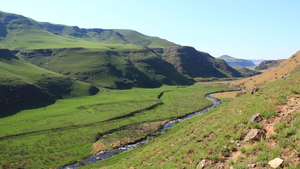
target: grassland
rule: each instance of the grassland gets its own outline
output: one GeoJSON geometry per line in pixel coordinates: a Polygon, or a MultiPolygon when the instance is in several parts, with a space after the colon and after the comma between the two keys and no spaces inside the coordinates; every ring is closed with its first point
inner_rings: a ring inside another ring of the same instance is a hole
{"type": "Polygon", "coordinates": [[[216,168],[218,165],[226,168],[247,168],[249,164],[255,164],[259,168],[271,168],[267,162],[275,158],[280,158],[284,160],[282,167],[289,168],[299,168],[300,166],[298,154],[300,153],[299,145],[300,141],[299,132],[300,106],[299,102],[300,94],[300,66],[292,71],[288,77],[279,79],[273,82],[263,83],[258,85],[259,91],[251,95],[248,90],[246,94],[230,99],[222,98],[222,105],[202,115],[188,119],[174,126],[168,133],[164,134],[136,149],[125,152],[106,160],[96,163],[88,165],[82,168],[165,168],[195,168],[202,159],[206,159],[206,168],[216,168]],[[266,131],[266,138],[259,141],[244,142],[243,139],[249,130],[254,128],[258,128],[266,131]],[[259,123],[253,123],[247,124],[249,117],[258,112],[263,116],[264,120],[259,123]]]}
{"type": "Polygon", "coordinates": [[[78,81],[75,81],[62,75],[43,69],[22,60],[12,54],[9,50],[5,49],[0,49],[0,106],[0,117],[4,117],[15,113],[23,109],[30,108],[34,108],[51,104],[57,99],[67,98],[95,94],[99,91],[97,88],[90,84],[78,81]]]}
{"type": "MultiPolygon", "coordinates": [[[[198,110],[211,104],[211,101],[205,99],[204,95],[211,92],[229,89],[224,85],[206,85],[196,84],[192,86],[164,86],[160,88],[150,89],[113,90],[103,89],[96,95],[58,100],[55,104],[42,108],[22,111],[12,116],[0,119],[1,128],[0,145],[1,154],[3,154],[0,159],[2,167],[13,168],[21,167],[28,168],[43,168],[58,167],[71,162],[77,161],[90,154],[93,150],[93,143],[97,133],[107,134],[119,131],[119,133],[131,141],[145,137],[145,133],[131,135],[127,134],[134,129],[139,127],[145,123],[175,118],[198,110]],[[157,97],[161,95],[160,99],[157,97]]],[[[115,143],[119,138],[109,138],[115,143]]],[[[112,147],[107,144],[107,149],[112,147]]]]}

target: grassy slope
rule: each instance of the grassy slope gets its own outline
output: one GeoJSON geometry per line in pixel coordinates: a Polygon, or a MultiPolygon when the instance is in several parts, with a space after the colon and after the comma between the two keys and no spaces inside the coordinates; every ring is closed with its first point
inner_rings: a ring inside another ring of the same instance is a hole
{"type": "Polygon", "coordinates": [[[294,69],[295,67],[299,65],[300,59],[300,51],[299,51],[294,54],[288,59],[284,61],[277,67],[268,71],[264,72],[263,74],[248,78],[243,79],[238,81],[230,82],[230,83],[234,85],[238,85],[243,86],[249,89],[260,83],[267,82],[275,81],[275,80],[288,76],[290,71],[294,69]]]}
{"type": "MultiPolygon", "coordinates": [[[[178,87],[166,86],[161,88],[151,89],[111,90],[104,90],[94,96],[90,96],[59,100],[54,104],[43,108],[23,111],[13,116],[0,119],[1,127],[1,131],[0,144],[1,154],[6,154],[0,158],[1,166],[32,168],[41,168],[58,167],[70,162],[81,159],[89,154],[92,150],[92,143],[97,132],[103,133],[115,129],[121,130],[127,138],[131,130],[127,129],[133,124],[137,124],[148,121],[156,121],[171,118],[189,113],[210,105],[212,103],[204,98],[204,94],[218,90],[224,90],[229,89],[225,86],[215,85],[202,85],[198,84],[187,87],[178,87]],[[153,109],[141,111],[133,116],[124,116],[132,112],[146,108],[157,103],[164,103],[153,109]],[[166,91],[161,99],[156,98],[162,91],[166,91]],[[113,119],[116,117],[123,117],[119,119],[113,119]]],[[[133,137],[137,139],[145,136],[144,133],[139,133],[133,137]]],[[[110,138],[113,139],[121,139],[119,138],[110,138]]],[[[108,149],[111,146],[107,145],[108,149]]]]}
{"type": "Polygon", "coordinates": [[[63,73],[68,75],[68,77],[75,78],[94,84],[98,86],[113,88],[130,88],[134,86],[143,87],[158,87],[162,84],[170,84],[168,85],[180,84],[184,85],[188,84],[192,84],[192,81],[188,79],[176,71],[173,66],[163,60],[157,55],[148,49],[137,47],[129,50],[125,49],[115,49],[105,50],[86,48],[49,49],[37,50],[24,50],[17,55],[23,59],[43,68],[59,73],[63,73]]]}
{"type": "Polygon", "coordinates": [[[3,48],[7,48],[12,50],[29,49],[55,48],[68,47],[76,47],[97,48],[106,49],[110,47],[119,48],[134,48],[134,46],[154,47],[177,46],[173,43],[156,37],[150,37],[131,30],[124,30],[96,29],[84,29],[73,26],[69,26],[46,23],[40,23],[32,19],[19,15],[2,12],[0,10],[0,44],[3,48]]]}
{"type": "Polygon", "coordinates": [[[153,48],[158,47],[163,47],[178,46],[177,44],[170,42],[164,39],[162,39],[158,37],[153,37],[147,36],[135,31],[131,30],[117,29],[115,29],[113,30],[121,34],[126,42],[128,42],[132,44],[138,45],[145,46],[153,48]]]}
{"type": "Polygon", "coordinates": [[[300,97],[300,68],[298,64],[288,77],[279,79],[279,80],[258,85],[259,91],[252,95],[248,93],[234,99],[222,99],[223,104],[219,107],[206,114],[186,120],[176,125],[167,133],[136,149],[122,153],[116,156],[98,163],[89,165],[82,168],[127,168],[131,167],[138,168],[195,168],[198,163],[203,159],[207,160],[206,168],[214,168],[219,165],[228,168],[232,166],[235,168],[247,168],[247,164],[257,164],[259,167],[270,168],[267,162],[277,157],[281,158],[285,161],[283,166],[290,168],[299,168],[300,164],[298,160],[300,138],[299,134],[300,120],[299,102],[290,103],[287,107],[293,112],[284,114],[279,111],[278,107],[283,106],[292,100],[300,97]],[[243,142],[242,140],[251,128],[261,128],[267,131],[267,136],[265,140],[248,142],[243,142]],[[265,118],[264,122],[247,124],[248,119],[258,111],[265,118]],[[274,126],[274,130],[269,128],[274,126]]]}
{"type": "Polygon", "coordinates": [[[18,104],[19,101],[23,99],[24,103],[20,103],[17,109],[28,104],[35,104],[31,103],[26,103],[26,98],[32,102],[36,102],[38,106],[40,101],[45,102],[53,103],[54,99],[88,95],[96,93],[91,89],[96,88],[91,85],[86,83],[80,82],[76,82],[66,78],[61,75],[40,68],[29,63],[19,59],[15,56],[8,50],[4,49],[0,49],[0,70],[1,97],[1,101],[6,100],[9,102],[12,101],[11,105],[2,105],[1,113],[8,113],[8,110],[2,108],[6,107],[14,109],[14,104],[18,104]],[[25,90],[34,90],[29,93],[25,90]]]}

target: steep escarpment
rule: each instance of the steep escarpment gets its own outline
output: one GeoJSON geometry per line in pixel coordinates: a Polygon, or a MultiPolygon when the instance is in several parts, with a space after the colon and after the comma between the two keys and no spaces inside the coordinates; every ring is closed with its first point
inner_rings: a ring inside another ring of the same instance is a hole
{"type": "Polygon", "coordinates": [[[162,58],[163,59],[175,66],[176,70],[185,75],[189,77],[241,77],[240,73],[234,69],[228,66],[224,61],[225,60],[217,59],[213,58],[212,56],[207,53],[197,51],[192,47],[168,47],[170,48],[165,48],[163,49],[162,58]]]}

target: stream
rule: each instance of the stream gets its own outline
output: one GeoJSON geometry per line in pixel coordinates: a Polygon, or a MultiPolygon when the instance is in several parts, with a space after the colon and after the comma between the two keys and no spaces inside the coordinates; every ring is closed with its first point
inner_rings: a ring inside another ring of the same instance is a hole
{"type": "MultiPolygon", "coordinates": [[[[144,139],[135,143],[126,145],[121,147],[115,148],[115,149],[111,151],[107,151],[101,154],[89,156],[81,161],[86,165],[92,163],[98,162],[118,154],[119,153],[129,150],[133,149],[149,141],[154,138],[153,136],[151,139],[147,138],[144,139]]],[[[208,99],[213,101],[213,105],[209,107],[205,108],[201,110],[187,115],[179,118],[175,120],[167,121],[159,131],[161,135],[162,134],[166,131],[165,130],[170,128],[177,123],[181,121],[192,117],[196,115],[204,113],[209,110],[219,105],[220,105],[220,101],[212,96],[213,93],[209,94],[208,93],[205,97],[208,99]]],[[[74,169],[78,168],[81,164],[78,162],[68,165],[65,166],[59,169],[74,169]]]]}

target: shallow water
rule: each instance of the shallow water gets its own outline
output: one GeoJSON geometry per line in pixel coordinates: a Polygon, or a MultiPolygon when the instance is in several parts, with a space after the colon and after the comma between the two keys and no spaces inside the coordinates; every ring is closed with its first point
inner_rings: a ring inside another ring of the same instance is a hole
{"type": "MultiPolygon", "coordinates": [[[[79,167],[79,166],[83,164],[86,165],[92,163],[98,162],[118,154],[119,153],[129,150],[133,149],[149,141],[154,138],[153,136],[151,139],[147,138],[146,140],[146,138],[142,140],[132,144],[130,144],[120,147],[117,148],[112,151],[108,151],[98,155],[93,155],[86,158],[81,161],[81,164],[78,162],[68,165],[65,166],[59,169],[75,169],[79,167]]],[[[160,133],[163,134],[165,130],[170,128],[177,123],[181,121],[192,117],[196,115],[204,113],[209,110],[219,105],[220,105],[220,101],[212,96],[213,93],[209,94],[207,94],[206,97],[208,99],[213,100],[213,105],[204,109],[201,110],[187,115],[177,119],[166,122],[160,130],[160,133]]]]}

